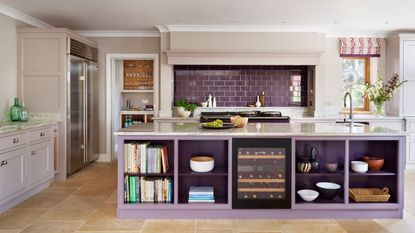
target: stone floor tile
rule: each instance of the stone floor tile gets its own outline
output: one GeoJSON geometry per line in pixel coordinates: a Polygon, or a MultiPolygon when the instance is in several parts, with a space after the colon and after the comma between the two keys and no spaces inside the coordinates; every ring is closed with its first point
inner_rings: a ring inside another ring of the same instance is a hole
{"type": "Polygon", "coordinates": [[[45,209],[35,208],[31,209],[13,208],[0,215],[0,230],[19,230],[23,229],[29,225],[47,211],[49,209],[45,209]]]}
{"type": "Polygon", "coordinates": [[[194,233],[195,231],[195,220],[146,220],[143,227],[142,232],[143,233],[194,233]]]}
{"type": "Polygon", "coordinates": [[[141,230],[145,220],[127,219],[117,219],[116,215],[117,207],[117,203],[105,203],[87,220],[80,230],[83,231],[129,231],[133,230],[137,231],[141,230]]]}
{"type": "Polygon", "coordinates": [[[115,184],[113,185],[86,185],[81,188],[72,195],[87,196],[108,196],[108,197],[116,190],[116,186],[115,184]]]}
{"type": "Polygon", "coordinates": [[[105,202],[106,203],[117,203],[118,199],[117,201],[117,197],[118,195],[117,190],[115,190],[105,202]]]}
{"type": "Polygon", "coordinates": [[[78,189],[70,188],[68,189],[46,189],[43,191],[26,200],[15,207],[16,208],[51,208],[55,206],[61,202],[65,199],[71,194],[77,190],[78,189]]]}
{"type": "Polygon", "coordinates": [[[196,227],[197,229],[204,228],[236,228],[236,224],[234,220],[218,219],[199,219],[201,220],[196,220],[196,227]]]}
{"type": "Polygon", "coordinates": [[[80,221],[81,222],[46,222],[36,221],[23,230],[21,233],[43,233],[52,232],[67,233],[71,233],[79,229],[84,222],[80,221]]]}
{"type": "Polygon", "coordinates": [[[245,219],[241,220],[235,220],[238,232],[276,232],[280,231],[280,225],[276,222],[272,220],[254,220],[245,219]]]}
{"type": "Polygon", "coordinates": [[[215,229],[211,228],[207,229],[208,228],[202,228],[204,229],[198,228],[200,229],[196,229],[195,233],[238,233],[236,229],[224,229],[226,228],[219,229],[215,229]]]}
{"type": "Polygon", "coordinates": [[[72,196],[72,195],[66,199],[62,202],[41,216],[39,220],[46,221],[86,221],[99,207],[108,197],[102,196],[72,196]]]}
{"type": "Polygon", "coordinates": [[[282,233],[346,233],[346,231],[339,225],[335,223],[328,224],[308,223],[298,223],[293,222],[293,223],[282,224],[281,229],[282,233]]]}
{"type": "Polygon", "coordinates": [[[348,233],[359,233],[363,232],[368,233],[374,232],[372,233],[385,233],[389,232],[389,231],[374,221],[369,219],[365,220],[356,219],[354,220],[336,220],[346,231],[348,233]]]}

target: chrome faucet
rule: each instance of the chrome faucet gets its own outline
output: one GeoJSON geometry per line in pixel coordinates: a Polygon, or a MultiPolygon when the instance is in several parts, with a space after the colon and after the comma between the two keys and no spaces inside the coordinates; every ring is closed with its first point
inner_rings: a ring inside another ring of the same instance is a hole
{"type": "Polygon", "coordinates": [[[349,97],[349,109],[350,107],[349,115],[349,119],[351,124],[353,124],[353,112],[352,97],[350,93],[348,92],[346,92],[344,96],[344,107],[345,109],[347,105],[346,104],[346,100],[348,95],[349,97]]]}

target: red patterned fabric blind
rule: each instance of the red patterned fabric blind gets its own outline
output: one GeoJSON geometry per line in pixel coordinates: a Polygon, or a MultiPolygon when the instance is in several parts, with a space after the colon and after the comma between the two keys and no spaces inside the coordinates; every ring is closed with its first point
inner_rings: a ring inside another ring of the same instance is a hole
{"type": "Polygon", "coordinates": [[[341,38],[340,41],[340,56],[343,57],[354,57],[358,56],[363,57],[380,57],[381,53],[381,49],[382,43],[381,38],[341,38]]]}

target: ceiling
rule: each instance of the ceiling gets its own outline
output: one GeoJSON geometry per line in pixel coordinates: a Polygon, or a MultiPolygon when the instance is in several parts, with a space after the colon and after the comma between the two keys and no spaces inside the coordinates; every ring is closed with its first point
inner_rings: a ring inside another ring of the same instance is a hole
{"type": "Polygon", "coordinates": [[[350,0],[346,1],[336,0],[218,0],[205,1],[201,0],[71,0],[0,0],[1,3],[29,15],[55,27],[65,27],[75,30],[111,30],[134,31],[156,31],[155,25],[221,25],[229,28],[240,25],[265,26],[282,31],[287,30],[337,32],[377,32],[408,31],[415,30],[415,19],[414,14],[415,0],[350,0]]]}

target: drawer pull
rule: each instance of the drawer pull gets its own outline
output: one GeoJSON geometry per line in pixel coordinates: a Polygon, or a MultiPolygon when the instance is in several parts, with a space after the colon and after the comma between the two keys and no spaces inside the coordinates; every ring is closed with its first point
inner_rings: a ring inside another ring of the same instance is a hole
{"type": "Polygon", "coordinates": [[[15,144],[19,142],[19,139],[15,139],[17,138],[13,139],[13,143],[15,144]]]}
{"type": "Polygon", "coordinates": [[[32,156],[36,155],[36,151],[32,151],[31,154],[32,156]]]}
{"type": "Polygon", "coordinates": [[[7,165],[8,164],[7,160],[4,160],[0,162],[0,167],[3,166],[7,165]]]}
{"type": "Polygon", "coordinates": [[[44,137],[46,134],[43,132],[41,132],[40,135],[40,137],[44,137]]]}

